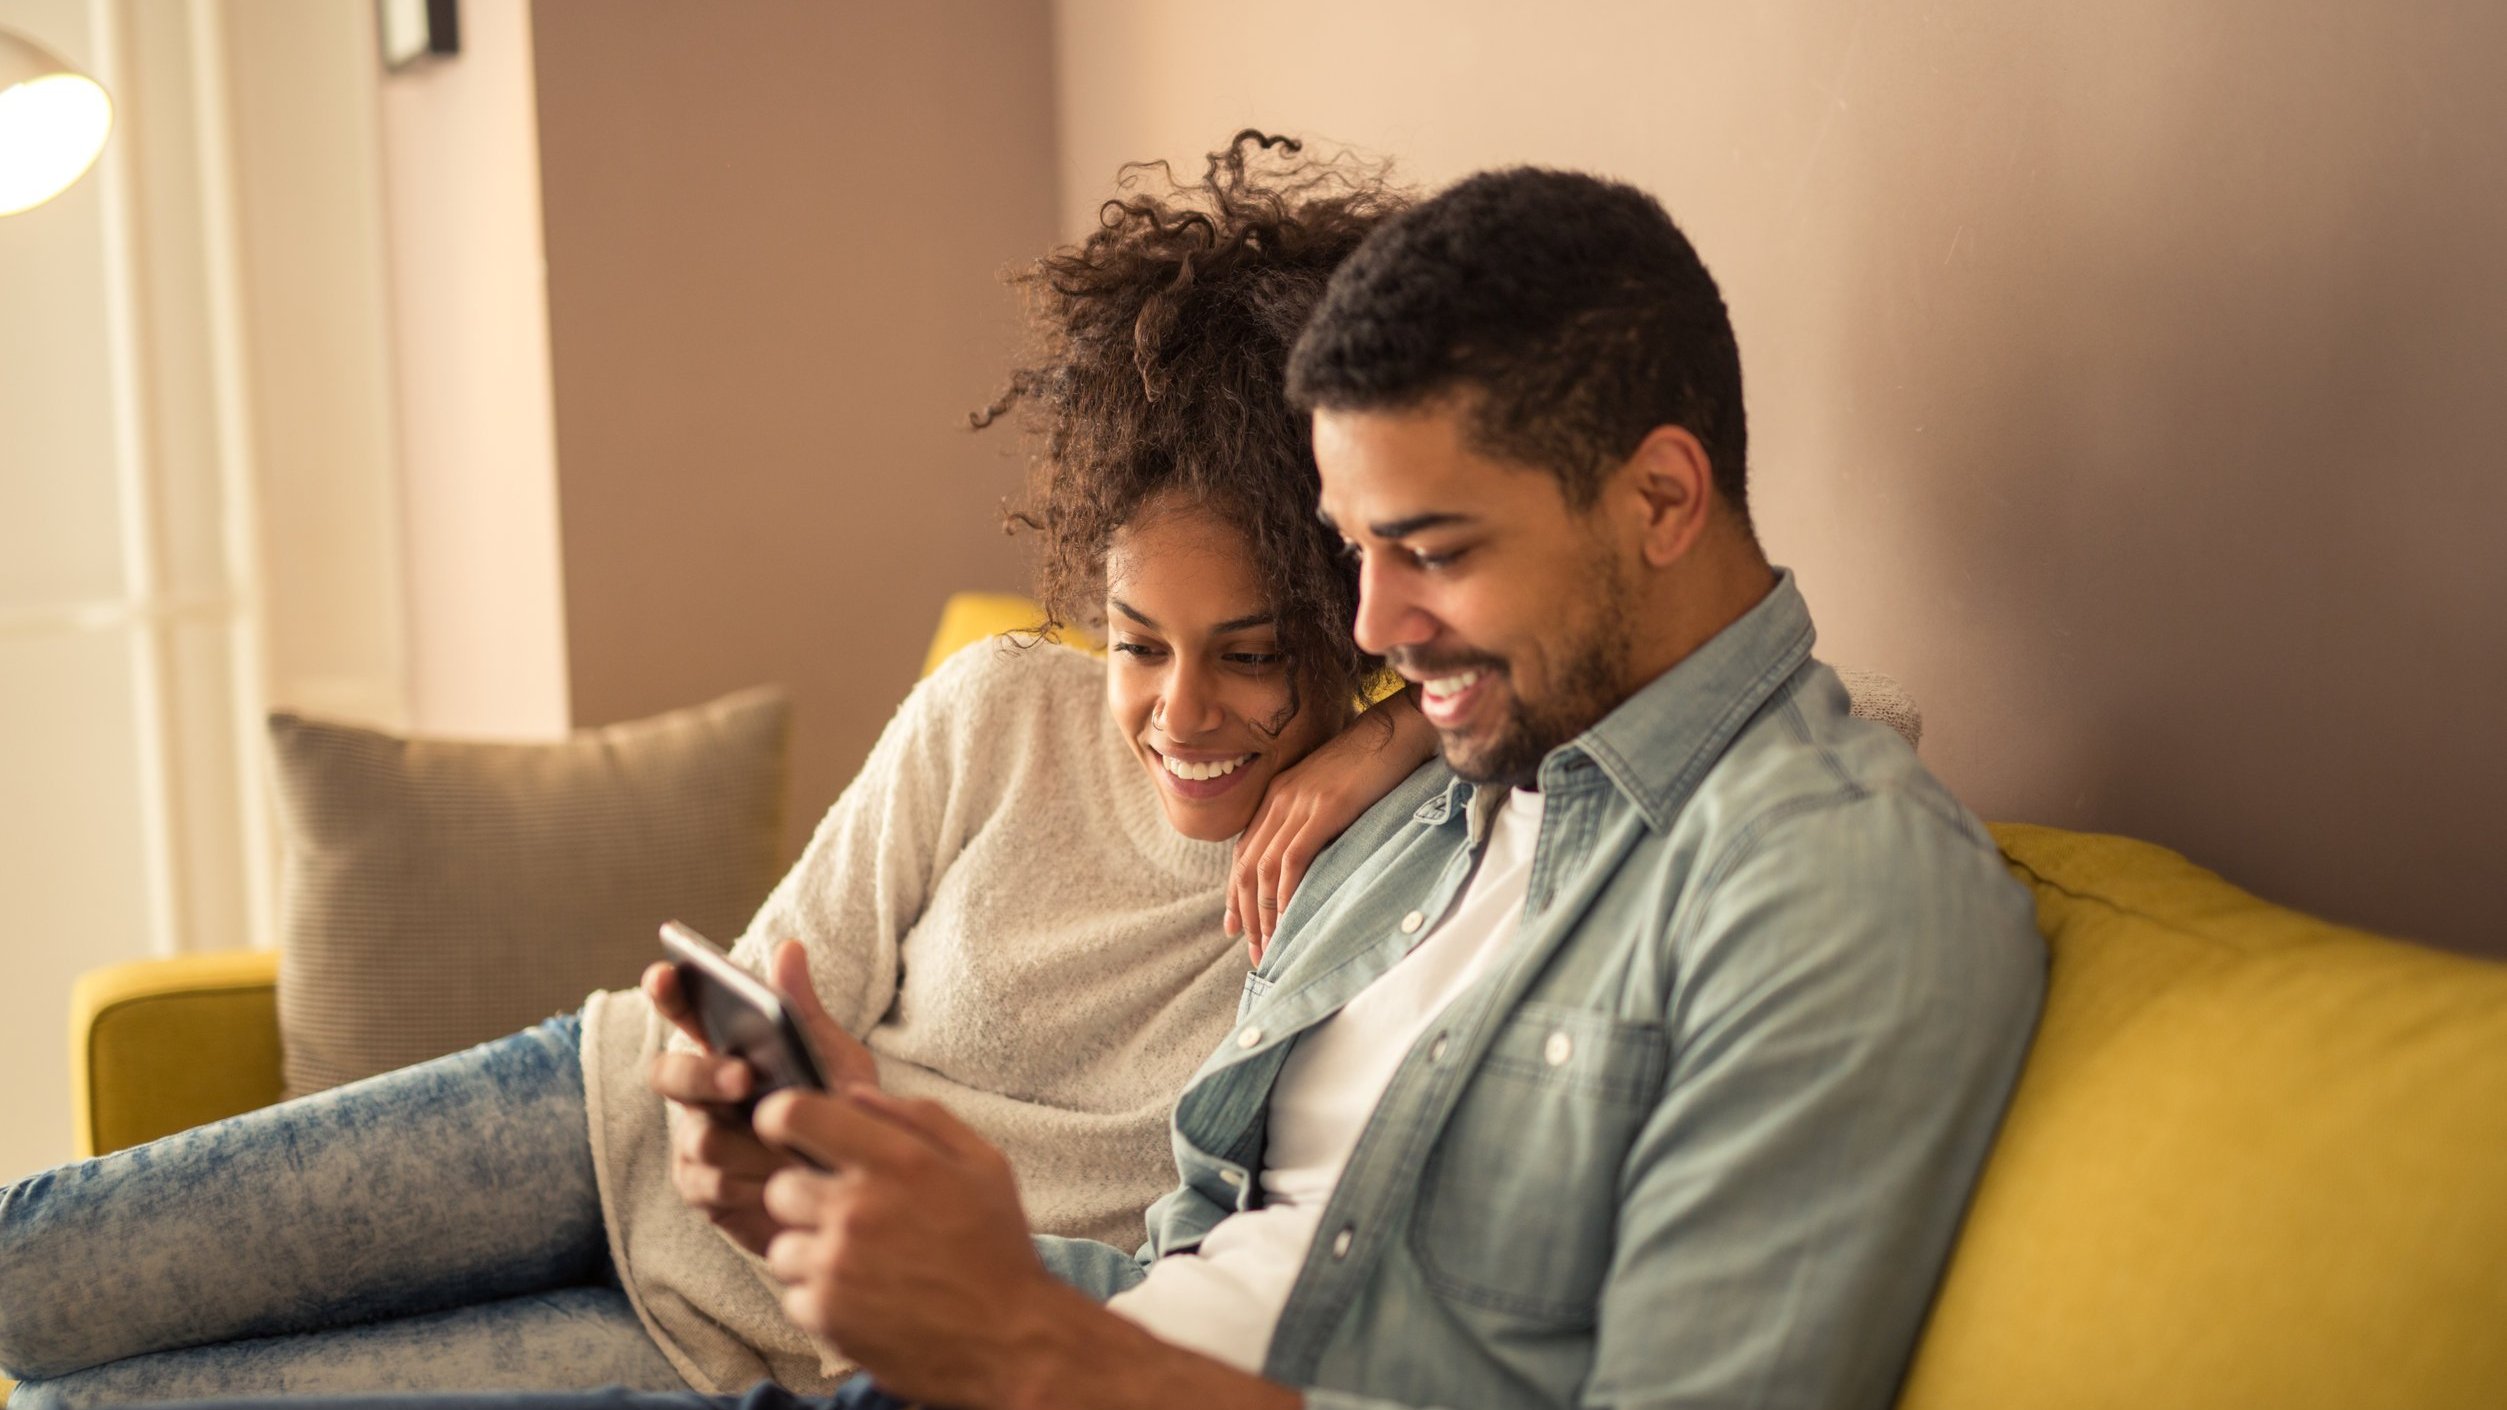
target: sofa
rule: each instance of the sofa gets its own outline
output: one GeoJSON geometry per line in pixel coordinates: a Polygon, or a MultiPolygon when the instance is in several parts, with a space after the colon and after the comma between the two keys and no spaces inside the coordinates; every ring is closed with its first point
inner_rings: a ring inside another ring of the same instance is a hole
{"type": "MultiPolygon", "coordinates": [[[[2002,823],[1992,830],[2013,875],[2033,893],[2052,959],[2047,1005],[2029,1058],[1899,1396],[1901,1410],[2337,1410],[2496,1410],[2507,1405],[2507,967],[2344,928],[2261,901],[2165,849],[2129,839],[2002,823]]],[[[79,1150],[108,1151],[271,1102],[280,1092],[274,953],[248,952],[140,962],[86,975],[73,1000],[79,1150]]],[[[949,603],[925,669],[964,642],[1034,619],[1023,599],[968,594],[949,603]]]]}

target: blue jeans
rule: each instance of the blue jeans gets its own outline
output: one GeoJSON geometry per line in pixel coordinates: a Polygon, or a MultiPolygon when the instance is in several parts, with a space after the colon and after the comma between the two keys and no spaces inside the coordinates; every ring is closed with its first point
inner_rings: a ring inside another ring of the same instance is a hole
{"type": "Polygon", "coordinates": [[[706,1396],[692,1391],[653,1393],[617,1387],[566,1393],[528,1393],[429,1395],[347,1395],[255,1402],[222,1401],[160,1407],[164,1410],[242,1410],[242,1405],[261,1403],[289,1410],[917,1410],[914,1406],[879,1390],[867,1376],[855,1376],[827,1396],[803,1396],[763,1380],[739,1396],[706,1396]]]}
{"type": "Polygon", "coordinates": [[[292,1393],[622,1387],[685,1392],[685,1385],[644,1330],[615,1280],[595,1186],[580,1069],[578,1017],[569,1016],[458,1054],[42,1174],[0,1190],[0,1368],[20,1381],[11,1410],[292,1393]]]}

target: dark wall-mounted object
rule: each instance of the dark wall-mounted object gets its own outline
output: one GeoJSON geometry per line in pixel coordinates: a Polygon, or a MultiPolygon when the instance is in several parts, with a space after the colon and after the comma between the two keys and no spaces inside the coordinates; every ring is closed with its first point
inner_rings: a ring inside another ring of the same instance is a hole
{"type": "Polygon", "coordinates": [[[457,0],[376,0],[379,42],[385,69],[397,72],[429,60],[453,56],[459,52],[457,0]]]}

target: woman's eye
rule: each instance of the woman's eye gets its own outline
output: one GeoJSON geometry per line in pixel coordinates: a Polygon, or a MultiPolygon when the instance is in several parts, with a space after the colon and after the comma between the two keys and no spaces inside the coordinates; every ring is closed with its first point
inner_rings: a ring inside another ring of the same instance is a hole
{"type": "Polygon", "coordinates": [[[1153,658],[1162,654],[1162,648],[1144,643],[1130,642],[1115,642],[1110,647],[1110,651],[1143,659],[1153,658]]]}
{"type": "Polygon", "coordinates": [[[1281,663],[1285,658],[1284,653],[1241,652],[1228,654],[1227,659],[1236,664],[1259,668],[1267,668],[1281,663]]]}
{"type": "Polygon", "coordinates": [[[1442,552],[1432,552],[1413,550],[1410,556],[1414,565],[1422,569],[1437,570],[1452,567],[1469,550],[1458,548],[1442,552]]]}

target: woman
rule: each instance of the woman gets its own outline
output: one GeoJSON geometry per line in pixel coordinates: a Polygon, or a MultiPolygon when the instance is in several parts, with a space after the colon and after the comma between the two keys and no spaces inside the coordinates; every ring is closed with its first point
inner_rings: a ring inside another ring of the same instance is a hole
{"type": "MultiPolygon", "coordinates": [[[[1245,964],[1226,927],[1260,941],[1303,859],[1430,753],[1431,740],[1403,703],[1351,720],[1372,665],[1350,641],[1355,575],[1313,512],[1315,476],[1303,429],[1279,391],[1287,349],[1332,270],[1392,203],[1366,172],[1297,160],[1295,144],[1245,133],[1190,187],[1134,167],[1093,234],[1031,270],[1040,347],[982,422],[1019,410],[1043,437],[1025,524],[1043,535],[1040,591],[1056,624],[1103,621],[1109,649],[1103,663],[1051,643],[970,647],[917,688],[734,952],[775,976],[866,1043],[889,1090],[941,1098],[1014,1156],[1036,1226],[1053,1232],[1135,1238],[1143,1206],[1167,1185],[1169,1101],[1230,1022],[1245,964]],[[1251,861],[1229,906],[1230,836],[1251,861]]],[[[735,1390],[761,1377],[823,1390],[843,1363],[786,1323],[759,1262],[734,1090],[674,1121],[658,1095],[703,1056],[663,1052],[672,987],[656,975],[647,994],[596,994],[581,1013],[482,1048],[28,1180],[0,1194],[0,1356],[27,1407],[355,1388],[466,1389],[600,1385],[735,1390]]]]}

